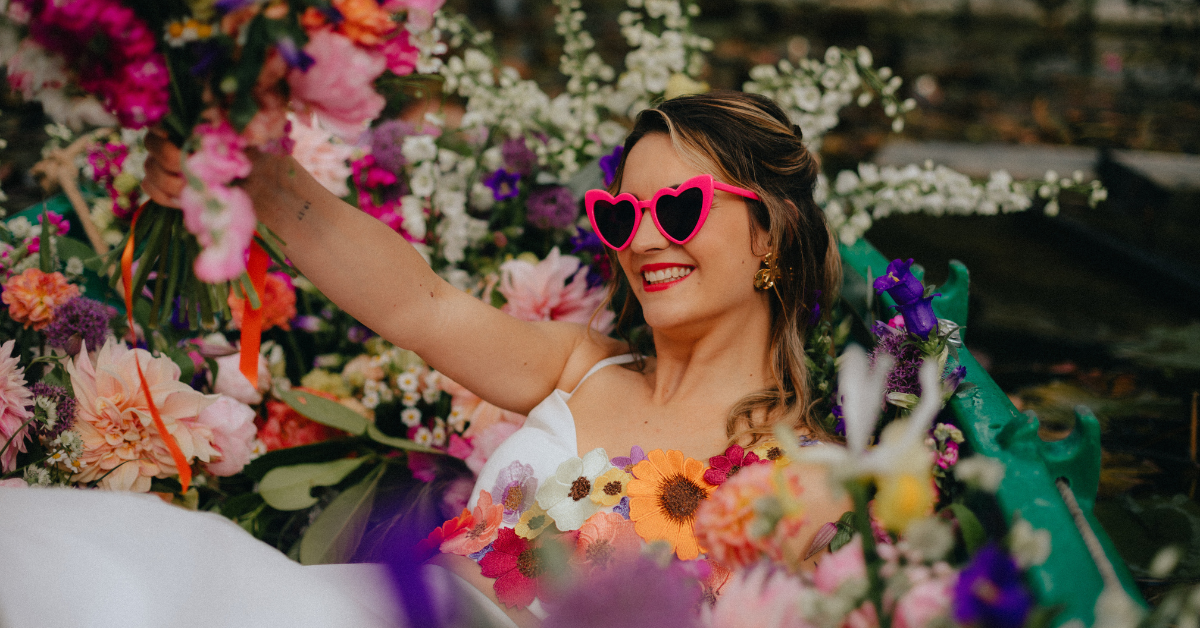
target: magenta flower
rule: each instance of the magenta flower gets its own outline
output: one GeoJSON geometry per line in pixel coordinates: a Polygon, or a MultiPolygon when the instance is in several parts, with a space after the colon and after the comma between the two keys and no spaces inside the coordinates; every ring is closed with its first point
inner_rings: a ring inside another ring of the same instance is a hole
{"type": "Polygon", "coordinates": [[[723,455],[715,456],[709,459],[710,468],[705,470],[704,479],[711,484],[719,486],[746,466],[770,461],[761,459],[754,452],[747,452],[737,444],[733,444],[726,449],[723,455]]]}

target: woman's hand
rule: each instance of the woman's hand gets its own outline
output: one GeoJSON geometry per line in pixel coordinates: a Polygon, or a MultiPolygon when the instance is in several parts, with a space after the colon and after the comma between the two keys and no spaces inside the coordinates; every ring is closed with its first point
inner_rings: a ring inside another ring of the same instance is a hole
{"type": "Polygon", "coordinates": [[[182,151],[167,138],[166,132],[159,128],[153,128],[148,133],[144,141],[148,154],[144,167],[145,177],[141,184],[142,189],[154,202],[167,207],[180,207],[179,196],[186,184],[182,174],[182,151]]]}

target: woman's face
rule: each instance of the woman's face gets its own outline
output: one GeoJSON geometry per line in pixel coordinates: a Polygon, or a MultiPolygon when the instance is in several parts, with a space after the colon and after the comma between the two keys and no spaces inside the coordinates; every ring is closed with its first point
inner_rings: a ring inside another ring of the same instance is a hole
{"type": "MultiPolygon", "coordinates": [[[[748,323],[748,316],[770,314],[765,294],[753,288],[754,277],[768,248],[768,235],[750,219],[748,207],[741,197],[724,191],[715,191],[713,203],[703,227],[684,245],[674,244],[659,231],[650,216],[644,216],[630,246],[617,253],[621,266],[643,310],[647,323],[657,330],[715,322],[726,315],[748,323]]],[[[695,176],[705,174],[684,162],[674,149],[667,134],[656,133],[645,136],[634,145],[626,159],[620,192],[627,192],[642,200],[651,199],[660,188],[674,187],[695,176]]]]}

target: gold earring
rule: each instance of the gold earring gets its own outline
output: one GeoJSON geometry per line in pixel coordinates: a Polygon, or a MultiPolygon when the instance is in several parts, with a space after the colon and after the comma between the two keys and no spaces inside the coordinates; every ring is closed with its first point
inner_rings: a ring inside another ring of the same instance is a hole
{"type": "Polygon", "coordinates": [[[771,289],[775,287],[775,282],[778,277],[778,272],[773,254],[768,252],[763,259],[762,263],[764,267],[757,271],[754,281],[754,285],[757,290],[763,291],[771,289]]]}

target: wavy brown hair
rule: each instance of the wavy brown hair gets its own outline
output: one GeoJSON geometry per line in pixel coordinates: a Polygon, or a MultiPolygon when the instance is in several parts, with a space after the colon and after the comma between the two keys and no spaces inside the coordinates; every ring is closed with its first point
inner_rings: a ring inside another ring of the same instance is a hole
{"type": "MultiPolygon", "coordinates": [[[[816,438],[832,439],[811,411],[814,402],[805,355],[805,341],[817,306],[827,313],[841,284],[840,258],[823,213],[812,198],[820,165],[803,143],[801,132],[774,101],[758,95],[729,91],[717,91],[671,99],[641,113],[625,142],[623,156],[610,189],[615,193],[620,187],[626,158],[635,144],[650,133],[666,134],[683,160],[700,171],[714,175],[718,180],[756,192],[762,201],[746,200],[752,221],[769,234],[771,250],[783,271],[769,300],[771,316],[770,348],[773,385],[747,395],[731,408],[726,427],[730,442],[753,444],[770,435],[780,421],[816,438]]],[[[640,307],[623,273],[615,271],[608,298],[618,306],[617,328],[635,349],[638,344],[627,332],[642,320],[640,307]]],[[[621,268],[612,250],[608,250],[613,269],[621,268]]]]}

